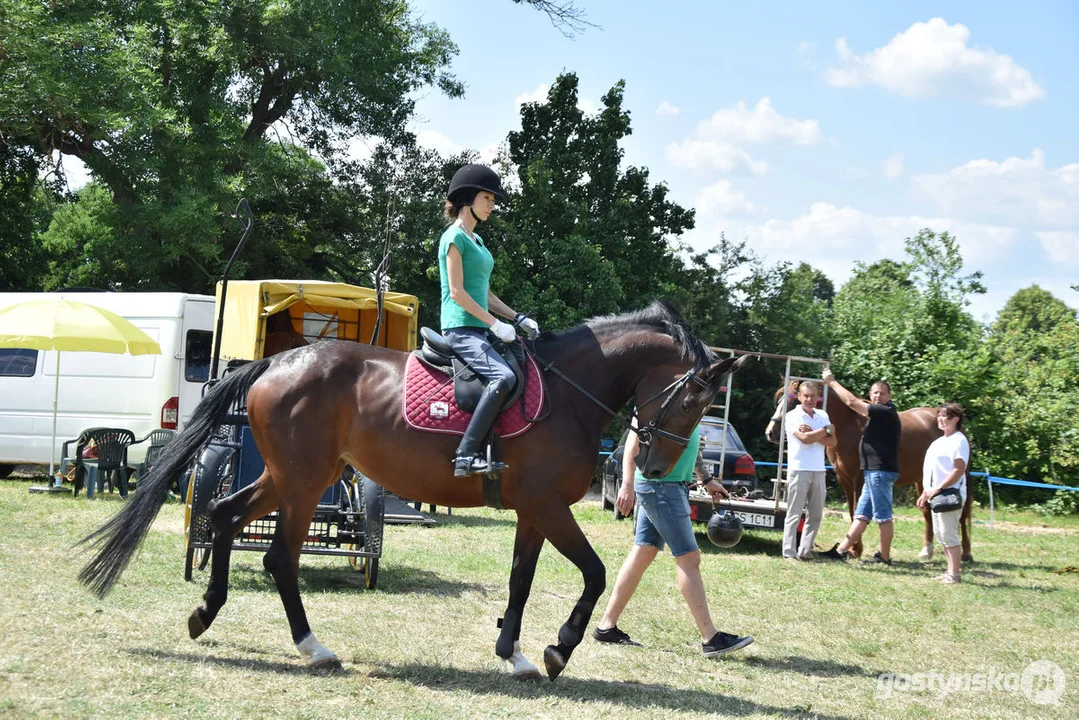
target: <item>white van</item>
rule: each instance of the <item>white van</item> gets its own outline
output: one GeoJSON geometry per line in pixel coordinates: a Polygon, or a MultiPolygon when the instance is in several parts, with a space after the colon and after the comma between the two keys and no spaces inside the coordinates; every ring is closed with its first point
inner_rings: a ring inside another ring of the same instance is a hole
{"type": "MultiPolygon", "coordinates": [[[[54,293],[0,293],[0,307],[38,299],[60,296],[108,309],[132,322],[161,345],[162,354],[137,356],[87,352],[61,352],[56,437],[56,446],[51,448],[56,371],[55,352],[0,348],[0,478],[9,474],[17,464],[49,464],[50,449],[57,461],[63,441],[74,439],[89,427],[115,427],[131,429],[138,439],[157,428],[182,429],[198,403],[210,369],[215,304],[213,296],[176,293],[94,292],[62,292],[54,293]]],[[[145,444],[130,449],[129,462],[140,462],[145,454],[145,444]]]]}

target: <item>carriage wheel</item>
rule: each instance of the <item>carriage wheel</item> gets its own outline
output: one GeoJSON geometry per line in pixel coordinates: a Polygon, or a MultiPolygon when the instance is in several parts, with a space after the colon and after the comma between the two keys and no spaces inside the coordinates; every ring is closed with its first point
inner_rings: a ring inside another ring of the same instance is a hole
{"type": "Polygon", "coordinates": [[[377,583],[379,563],[379,558],[364,558],[363,569],[365,580],[365,588],[369,590],[375,589],[377,583]]]}
{"type": "Polygon", "coordinates": [[[198,484],[195,477],[196,469],[193,469],[188,479],[185,501],[184,530],[185,540],[185,566],[184,577],[187,582],[192,580],[193,568],[197,567],[201,571],[206,567],[210,553],[209,549],[193,546],[197,542],[205,542],[208,538],[208,516],[204,514],[194,514],[196,488],[198,484]]]}

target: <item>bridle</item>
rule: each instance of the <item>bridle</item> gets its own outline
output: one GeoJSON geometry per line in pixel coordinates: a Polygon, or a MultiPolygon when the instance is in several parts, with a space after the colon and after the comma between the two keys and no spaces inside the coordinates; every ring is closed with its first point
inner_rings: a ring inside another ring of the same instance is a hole
{"type": "Polygon", "coordinates": [[[658,411],[644,427],[631,428],[635,430],[640,445],[645,448],[650,449],[653,435],[670,440],[684,447],[689,444],[689,437],[684,437],[665,430],[659,427],[671,404],[689,382],[693,382],[704,389],[710,389],[710,384],[698,375],[703,368],[697,365],[647,400],[639,404],[633,411],[632,418],[639,421],[639,410],[651,403],[665,393],[667,393],[658,411]]]}
{"type": "MultiPolygon", "coordinates": [[[[645,401],[639,404],[632,410],[632,421],[639,421],[639,410],[666,394],[657,413],[642,428],[631,424],[629,428],[637,434],[639,443],[646,451],[650,451],[653,436],[668,439],[684,447],[688,445],[690,438],[672,433],[659,427],[671,404],[690,381],[704,389],[711,389],[710,383],[699,376],[706,367],[698,364],[645,401]]],[[[562,372],[551,362],[545,361],[533,349],[532,354],[545,371],[552,372],[613,417],[618,417],[618,413],[562,372]]]]}

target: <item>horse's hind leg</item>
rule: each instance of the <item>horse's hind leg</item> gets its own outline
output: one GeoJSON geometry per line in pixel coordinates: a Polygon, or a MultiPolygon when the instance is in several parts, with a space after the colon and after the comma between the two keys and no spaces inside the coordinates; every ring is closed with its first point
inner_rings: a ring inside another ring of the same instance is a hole
{"type": "Polygon", "coordinates": [[[302,505],[289,503],[283,500],[280,504],[275,534],[270,547],[263,559],[264,566],[272,575],[282,601],[290,627],[292,638],[299,652],[308,659],[311,667],[317,669],[341,669],[339,657],[319,642],[311,630],[302,601],[298,585],[299,559],[303,544],[307,536],[317,503],[317,497],[310,500],[304,498],[302,505]]]}
{"type": "MultiPolygon", "coordinates": [[[[968,489],[968,494],[962,510],[960,519],[961,541],[961,562],[968,563],[974,563],[971,545],[972,515],[972,508],[973,496],[968,489]]],[[[968,480],[968,488],[970,487],[968,480]]]]}
{"type": "Polygon", "coordinates": [[[511,664],[514,676],[519,679],[537,679],[541,676],[537,667],[524,656],[520,648],[520,634],[523,611],[529,597],[537,563],[544,540],[541,534],[525,522],[519,519],[517,527],[509,585],[509,599],[507,608],[500,622],[501,630],[496,645],[496,655],[511,664]]]}
{"type": "Polygon", "coordinates": [[[595,604],[604,591],[606,582],[605,567],[581,530],[568,506],[550,502],[529,519],[533,526],[581,571],[584,581],[583,591],[569,618],[559,631],[557,645],[548,645],[544,653],[544,661],[550,681],[555,680],[564,668],[576,646],[581,642],[586,627],[593,613],[595,604]]]}
{"type": "Polygon", "coordinates": [[[232,544],[235,537],[246,524],[272,511],[276,506],[276,497],[268,475],[264,473],[255,483],[232,495],[211,503],[209,510],[213,539],[211,573],[207,591],[203,596],[204,604],[193,611],[188,621],[190,638],[195,639],[208,629],[227,600],[228,582],[232,544]]]}

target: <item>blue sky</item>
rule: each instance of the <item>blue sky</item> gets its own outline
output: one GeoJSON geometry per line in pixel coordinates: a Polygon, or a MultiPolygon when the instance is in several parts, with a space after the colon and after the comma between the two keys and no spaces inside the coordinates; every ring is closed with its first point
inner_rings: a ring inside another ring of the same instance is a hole
{"type": "Polygon", "coordinates": [[[711,245],[721,232],[742,239],[767,260],[809,261],[840,283],[848,277],[853,262],[902,257],[902,240],[926,225],[958,236],[968,271],[982,270],[989,292],[970,307],[977,317],[989,320],[1015,291],[1036,282],[1075,308],[1079,295],[1068,286],[1079,282],[1079,80],[1073,68],[1079,67],[1079,6],[1066,3],[999,4],[768,3],[579,1],[593,27],[568,40],[537,11],[505,0],[413,0],[419,16],[448,30],[460,50],[452,69],[467,87],[464,99],[450,100],[430,90],[420,98],[414,129],[423,143],[447,152],[467,147],[488,152],[519,126],[518,103],[539,98],[562,70],[578,74],[583,108],[595,110],[603,93],[621,78],[626,81],[624,105],[631,113],[634,134],[625,141],[625,163],[649,167],[653,181],[667,183],[675,200],[698,210],[698,226],[687,238],[697,246],[711,245]]]}

